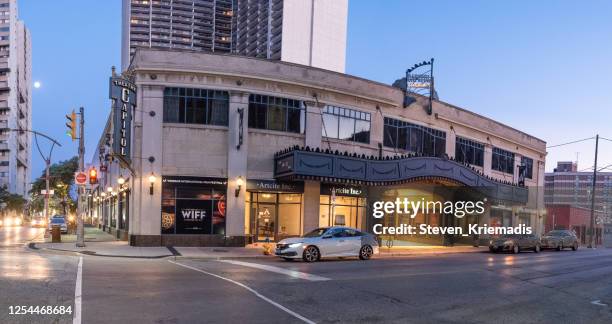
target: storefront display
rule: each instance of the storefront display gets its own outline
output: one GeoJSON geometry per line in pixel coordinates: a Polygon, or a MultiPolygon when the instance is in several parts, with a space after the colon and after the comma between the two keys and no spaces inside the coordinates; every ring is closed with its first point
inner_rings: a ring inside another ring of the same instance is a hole
{"type": "Polygon", "coordinates": [[[247,180],[247,194],[245,212],[245,232],[251,235],[255,241],[277,241],[287,237],[298,236],[301,234],[302,222],[302,201],[303,183],[298,182],[294,183],[288,183],[278,182],[271,180],[247,180]]]}
{"type": "Polygon", "coordinates": [[[346,226],[361,229],[365,226],[366,206],[365,192],[362,187],[354,186],[327,185],[323,184],[320,191],[320,202],[319,227],[336,226],[346,226]]]}
{"type": "Polygon", "coordinates": [[[227,180],[220,178],[186,177],[164,177],[162,179],[162,211],[161,216],[162,234],[225,234],[225,203],[227,180]]]}

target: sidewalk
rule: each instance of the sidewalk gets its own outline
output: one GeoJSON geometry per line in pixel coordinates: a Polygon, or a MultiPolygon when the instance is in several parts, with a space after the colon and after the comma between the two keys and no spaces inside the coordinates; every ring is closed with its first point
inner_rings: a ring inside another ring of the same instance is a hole
{"type": "MultiPolygon", "coordinates": [[[[82,248],[77,248],[74,242],[50,243],[35,242],[30,244],[30,248],[37,249],[85,254],[89,255],[115,257],[142,258],[160,258],[173,256],[184,258],[201,258],[210,259],[243,258],[275,257],[263,255],[263,249],[261,245],[244,247],[137,247],[129,246],[127,241],[86,241],[86,247],[82,248]]],[[[434,246],[400,246],[391,248],[381,247],[379,253],[376,257],[385,257],[442,254],[465,253],[475,253],[488,251],[487,247],[455,246],[456,247],[434,246]]]]}
{"type": "MultiPolygon", "coordinates": [[[[110,234],[96,227],[88,226],[84,227],[85,235],[85,242],[105,242],[116,241],[116,238],[110,234]]],[[[62,234],[61,239],[62,243],[75,243],[77,239],[76,234],[62,234]]],[[[51,236],[47,235],[46,237],[38,237],[36,242],[40,242],[51,243],[51,236]]]]}

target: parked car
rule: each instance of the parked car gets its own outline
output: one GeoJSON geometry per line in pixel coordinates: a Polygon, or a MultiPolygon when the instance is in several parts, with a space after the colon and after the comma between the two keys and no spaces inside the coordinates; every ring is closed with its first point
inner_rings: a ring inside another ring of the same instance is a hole
{"type": "Polygon", "coordinates": [[[497,238],[490,240],[489,245],[489,250],[494,253],[498,252],[509,251],[516,254],[523,250],[531,250],[537,253],[541,251],[541,244],[540,240],[536,235],[530,234],[515,234],[511,235],[503,235],[497,238]]]}
{"type": "Polygon", "coordinates": [[[65,218],[61,217],[54,217],[56,216],[52,217],[49,223],[48,229],[51,231],[53,226],[59,226],[60,228],[60,232],[66,234],[67,234],[68,230],[67,224],[65,218]]]}
{"type": "Polygon", "coordinates": [[[579,246],[578,239],[576,235],[573,231],[569,230],[552,230],[544,235],[542,238],[542,248],[546,248],[555,249],[559,251],[565,248],[570,248],[575,251],[577,250],[579,246]]]}
{"type": "Polygon", "coordinates": [[[352,228],[341,226],[328,227],[318,228],[306,234],[301,237],[289,238],[282,240],[277,244],[275,254],[280,257],[288,261],[301,258],[307,262],[312,262],[329,257],[358,257],[362,260],[366,260],[370,259],[372,255],[378,253],[378,244],[376,238],[371,234],[360,231],[352,228]]]}

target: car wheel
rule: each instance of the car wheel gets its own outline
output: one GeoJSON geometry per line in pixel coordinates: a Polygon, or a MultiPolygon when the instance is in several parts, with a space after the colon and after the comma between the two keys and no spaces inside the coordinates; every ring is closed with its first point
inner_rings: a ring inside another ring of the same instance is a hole
{"type": "Polygon", "coordinates": [[[562,244],[560,243],[559,243],[556,248],[557,251],[561,251],[563,248],[562,244]]]}
{"type": "Polygon", "coordinates": [[[306,262],[313,262],[318,261],[320,257],[320,253],[318,249],[314,246],[309,246],[304,250],[303,255],[303,260],[306,262]]]}
{"type": "Polygon", "coordinates": [[[365,245],[361,247],[359,254],[359,258],[362,260],[366,260],[370,259],[373,254],[373,252],[372,247],[368,245],[365,245]]]}
{"type": "Polygon", "coordinates": [[[514,254],[518,254],[520,251],[520,249],[518,245],[514,245],[512,251],[514,254]]]}
{"type": "Polygon", "coordinates": [[[572,250],[575,251],[578,249],[578,245],[577,242],[574,242],[573,247],[572,245],[572,250]]]}
{"type": "Polygon", "coordinates": [[[294,260],[292,259],[294,258],[282,258],[286,261],[290,261],[289,262],[294,260]]]}

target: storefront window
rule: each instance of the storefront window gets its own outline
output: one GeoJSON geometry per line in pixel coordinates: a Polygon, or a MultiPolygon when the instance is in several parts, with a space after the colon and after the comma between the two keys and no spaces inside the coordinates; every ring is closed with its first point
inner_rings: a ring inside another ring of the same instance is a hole
{"type": "Polygon", "coordinates": [[[268,241],[279,240],[287,237],[298,236],[301,234],[302,223],[301,210],[302,194],[294,193],[260,193],[254,192],[249,194],[250,233],[255,236],[256,241],[268,241]]]}
{"type": "Polygon", "coordinates": [[[129,216],[129,191],[125,191],[119,194],[119,208],[118,206],[119,214],[119,229],[126,230],[128,230],[129,216]]]}
{"type": "Polygon", "coordinates": [[[324,186],[321,190],[320,200],[319,227],[336,226],[346,226],[356,228],[363,228],[365,221],[366,199],[360,197],[339,195],[338,193],[343,192],[347,193],[351,192],[359,194],[362,192],[360,188],[337,188],[324,186]],[[330,191],[334,191],[334,195],[329,195],[330,191]]]}
{"type": "Polygon", "coordinates": [[[226,180],[213,178],[179,177],[164,177],[162,180],[162,213],[161,217],[162,227],[162,234],[225,234],[225,210],[226,180]]]}

